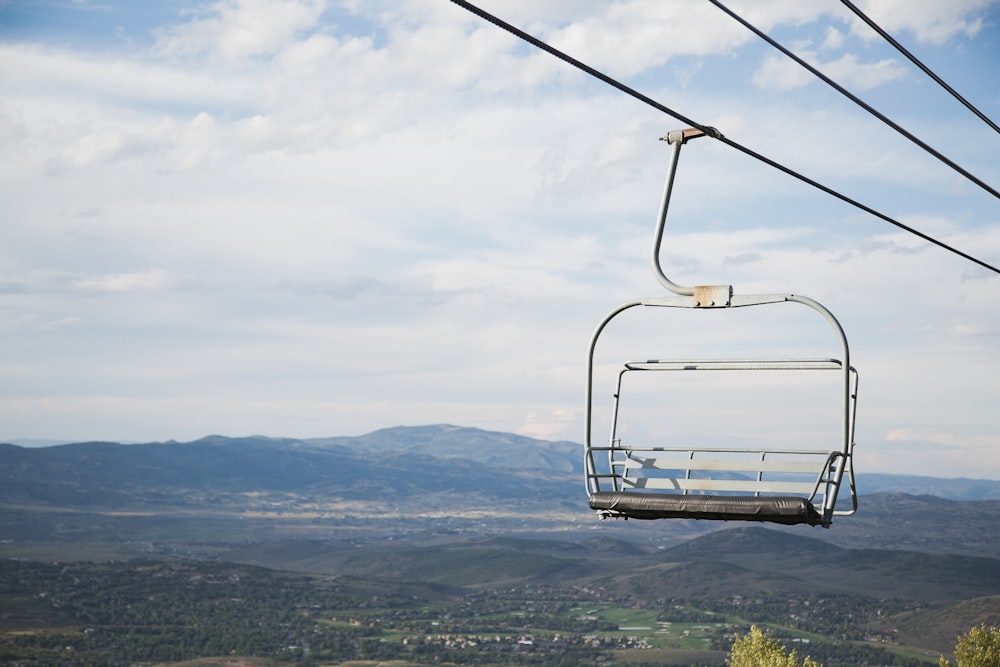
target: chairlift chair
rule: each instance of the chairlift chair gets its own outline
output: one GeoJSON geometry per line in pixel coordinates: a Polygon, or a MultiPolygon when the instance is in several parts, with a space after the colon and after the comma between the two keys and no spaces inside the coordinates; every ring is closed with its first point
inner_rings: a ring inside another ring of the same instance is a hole
{"type": "Polygon", "coordinates": [[[604,318],[593,333],[589,347],[586,397],[585,474],[590,507],[602,518],[662,519],[671,518],[768,522],[829,527],[834,517],[853,514],[858,506],[853,467],[854,430],[858,381],[857,371],[850,365],[848,342],[842,328],[830,311],[812,299],[794,294],[735,295],[731,285],[685,287],[668,280],[660,264],[661,245],[681,147],[690,140],[707,134],[701,128],[672,131],[664,138],[673,147],[652,247],[652,265],[658,282],[674,295],[635,299],[622,304],[604,318]],[[619,414],[623,399],[622,382],[627,375],[653,373],[656,379],[676,379],[679,372],[785,373],[819,372],[836,374],[839,404],[835,406],[839,437],[834,442],[798,449],[765,446],[700,447],[667,443],[630,442],[622,433],[619,414]],[[832,329],[840,346],[837,357],[801,358],[675,359],[624,360],[619,370],[608,445],[593,442],[595,355],[598,341],[608,324],[621,314],[634,308],[708,310],[771,306],[780,303],[801,304],[822,316],[832,329]],[[838,496],[846,476],[850,508],[838,507],[838,496]]]}

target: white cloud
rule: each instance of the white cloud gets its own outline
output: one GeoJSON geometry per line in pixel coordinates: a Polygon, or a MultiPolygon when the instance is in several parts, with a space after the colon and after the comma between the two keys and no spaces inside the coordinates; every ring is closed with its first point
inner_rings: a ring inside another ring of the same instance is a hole
{"type": "Polygon", "coordinates": [[[39,328],[43,331],[51,331],[69,327],[73,327],[82,323],[82,319],[78,317],[66,317],[61,319],[42,323],[39,328]]]}
{"type": "MultiPolygon", "coordinates": [[[[797,55],[819,71],[846,89],[855,93],[869,90],[906,76],[907,71],[898,60],[886,59],[871,63],[860,62],[857,54],[848,53],[828,62],[820,62],[814,53],[799,51],[797,55]]],[[[817,77],[793,60],[784,56],[768,56],[762,62],[753,75],[753,81],[759,87],[765,90],[785,91],[819,81],[817,77]]]]}
{"type": "Polygon", "coordinates": [[[885,59],[870,63],[860,63],[857,54],[845,54],[836,60],[823,64],[820,69],[828,76],[850,90],[865,91],[905,77],[907,71],[900,62],[894,59],[885,59]]]}
{"type": "MultiPolygon", "coordinates": [[[[996,4],[991,0],[935,0],[916,2],[905,0],[869,0],[865,2],[858,2],[858,6],[865,14],[897,39],[902,39],[901,31],[912,32],[918,41],[940,45],[959,35],[970,37],[975,36],[984,26],[984,16],[996,4]]],[[[852,15],[852,33],[870,39],[878,39],[877,35],[859,19],[852,15]]]]}
{"type": "Polygon", "coordinates": [[[605,5],[604,11],[546,33],[543,37],[555,46],[596,67],[618,76],[631,76],[665,63],[674,57],[682,55],[701,56],[728,52],[752,39],[751,35],[707,3],[668,3],[634,0],[605,5]]]}
{"type": "Polygon", "coordinates": [[[779,55],[773,55],[765,58],[753,74],[753,83],[763,90],[785,91],[804,86],[815,81],[815,76],[789,58],[779,55]]]}
{"type": "Polygon", "coordinates": [[[148,113],[173,114],[179,110],[202,109],[236,105],[239,101],[250,98],[255,87],[252,81],[236,76],[219,77],[204,68],[191,69],[139,58],[130,58],[67,50],[45,45],[0,43],[0,68],[7,90],[40,103],[58,105],[64,110],[67,99],[83,111],[117,109],[137,109],[148,113]]]}
{"type": "Polygon", "coordinates": [[[169,273],[161,269],[150,269],[150,270],[77,279],[73,281],[73,285],[76,289],[115,292],[122,292],[140,290],[159,290],[168,286],[172,280],[169,273]]]}
{"type": "Polygon", "coordinates": [[[98,130],[77,138],[60,152],[60,162],[69,164],[73,166],[84,166],[97,162],[111,159],[121,154],[127,146],[127,137],[120,132],[109,130],[98,130]]]}
{"type": "Polygon", "coordinates": [[[155,49],[156,53],[171,57],[192,57],[206,54],[230,62],[261,56],[271,56],[279,52],[301,33],[315,27],[326,3],[322,0],[220,0],[205,8],[190,12],[190,18],[185,22],[162,30],[155,49]]]}
{"type": "Polygon", "coordinates": [[[831,26],[827,28],[825,36],[820,48],[824,50],[838,49],[843,46],[845,37],[843,33],[835,27],[831,26]]]}

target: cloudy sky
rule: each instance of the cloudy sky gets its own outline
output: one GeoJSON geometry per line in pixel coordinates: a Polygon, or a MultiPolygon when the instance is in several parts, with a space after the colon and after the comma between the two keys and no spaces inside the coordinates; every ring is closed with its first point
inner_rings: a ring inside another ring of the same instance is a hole
{"type": "MultiPolygon", "coordinates": [[[[208,434],[307,437],[362,434],[382,427],[446,422],[543,438],[582,441],[586,347],[593,328],[610,309],[629,298],[662,293],[649,268],[649,247],[669,151],[657,138],[682,124],[530,47],[446,0],[160,0],[0,0],[0,440],[191,440],[208,434]]],[[[684,147],[664,255],[667,274],[682,285],[730,283],[738,293],[799,293],[824,302],[846,329],[860,380],[858,470],[1000,479],[1000,276],[810,188],[709,138],[684,147]]],[[[1000,265],[1000,200],[933,158],[762,42],[706,0],[483,0],[481,6],[730,138],[995,266],[1000,265]]],[[[733,0],[730,7],[983,181],[1000,188],[1000,135],[974,116],[834,0],[733,0]]],[[[993,0],[881,0],[858,4],[989,117],[1000,120],[1000,3],[993,0]]],[[[734,311],[710,314],[707,333],[689,333],[688,322],[655,327],[659,356],[728,357],[745,345],[770,357],[829,350],[829,333],[796,323],[784,311],[752,323],[734,311]],[[737,340],[773,326],[772,349],[737,340]]],[[[772,393],[763,387],[663,412],[663,423],[719,423],[731,414],[766,413],[772,428],[804,433],[816,408],[786,390],[772,393]]]]}

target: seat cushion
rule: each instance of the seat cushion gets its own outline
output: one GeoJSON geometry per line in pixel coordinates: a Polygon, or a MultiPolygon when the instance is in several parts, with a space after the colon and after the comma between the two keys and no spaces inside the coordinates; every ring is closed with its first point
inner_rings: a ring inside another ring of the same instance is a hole
{"type": "Polygon", "coordinates": [[[794,496],[771,496],[767,497],[661,494],[626,492],[597,492],[590,496],[591,509],[610,511],[635,519],[685,518],[714,520],[770,522],[791,525],[799,524],[820,525],[823,519],[806,498],[794,496]]]}

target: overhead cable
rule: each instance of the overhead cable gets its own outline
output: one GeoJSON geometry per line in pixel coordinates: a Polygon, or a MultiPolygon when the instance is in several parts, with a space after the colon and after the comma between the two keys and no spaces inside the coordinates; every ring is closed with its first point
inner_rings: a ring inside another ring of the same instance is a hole
{"type": "Polygon", "coordinates": [[[849,0],[840,0],[843,4],[888,42],[920,69],[995,131],[1000,134],[1000,127],[981,111],[956,91],[896,40],[873,20],[865,14],[849,0]]]}
{"type": "Polygon", "coordinates": [[[741,144],[725,137],[714,128],[700,124],[634,89],[591,67],[490,13],[465,0],[450,0],[455,4],[504,30],[634,98],[690,126],[698,129],[719,141],[745,154],[865,212],[995,273],[1000,274],[1000,269],[985,262],[851,198],[741,144]]]}
{"type": "Polygon", "coordinates": [[[987,192],[1000,200],[1000,192],[971,173],[872,107],[825,75],[727,7],[719,0],[708,0],[714,5],[788,57],[864,109],[888,126],[987,192]]]}

